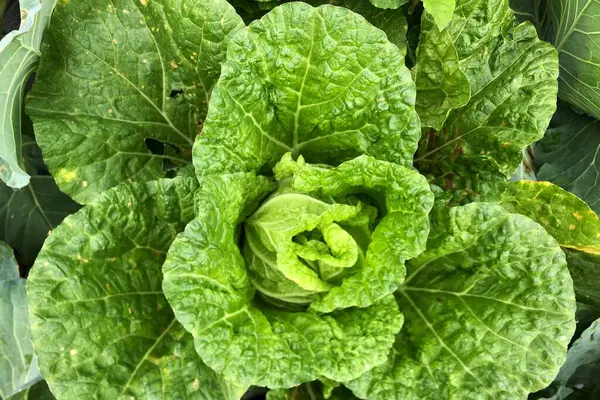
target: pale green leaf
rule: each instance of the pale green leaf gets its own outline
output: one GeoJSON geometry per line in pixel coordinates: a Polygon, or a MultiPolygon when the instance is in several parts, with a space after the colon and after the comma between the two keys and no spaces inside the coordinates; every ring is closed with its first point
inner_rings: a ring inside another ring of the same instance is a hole
{"type": "Polygon", "coordinates": [[[287,152],[304,156],[308,162],[330,163],[334,165],[362,154],[371,155],[406,166],[410,166],[420,133],[418,117],[414,109],[414,86],[400,50],[387,40],[385,33],[373,27],[361,16],[343,8],[326,5],[314,8],[307,4],[296,2],[277,7],[260,20],[253,23],[233,39],[228,49],[227,60],[223,65],[222,75],[212,94],[207,118],[202,135],[197,137],[193,152],[193,163],[199,176],[227,171],[269,170],[287,152]]]}
{"type": "Polygon", "coordinates": [[[433,220],[428,249],[421,255],[407,264],[408,276],[397,295],[400,308],[405,315],[405,325],[401,331],[387,363],[346,384],[359,398],[378,399],[511,399],[526,398],[528,393],[544,388],[552,381],[565,358],[567,346],[575,328],[575,299],[564,255],[555,240],[539,225],[524,216],[509,213],[499,206],[481,203],[472,204],[437,213],[433,220]]]}
{"type": "Polygon", "coordinates": [[[423,4],[426,11],[431,14],[439,30],[445,29],[448,24],[452,19],[455,9],[456,5],[455,0],[423,0],[423,4]]]}
{"type": "Polygon", "coordinates": [[[24,390],[42,380],[38,370],[38,363],[33,348],[29,326],[27,301],[26,301],[25,280],[19,277],[19,270],[11,248],[0,241],[0,398],[7,398],[24,390]]]}
{"type": "Polygon", "coordinates": [[[34,121],[37,140],[44,153],[45,160],[60,189],[81,203],[86,203],[105,190],[125,181],[145,181],[163,177],[167,168],[185,165],[189,160],[193,141],[205,118],[210,92],[219,75],[226,48],[231,37],[245,25],[226,0],[116,0],[59,1],[45,36],[40,67],[33,90],[28,98],[27,111],[34,121]],[[152,153],[146,144],[148,138],[164,145],[164,151],[152,153]]]}
{"type": "Polygon", "coordinates": [[[175,237],[193,217],[193,194],[198,185],[194,178],[173,179],[123,185],[105,192],[77,213],[66,218],[47,240],[30,274],[27,284],[33,338],[39,358],[40,370],[54,393],[60,398],[153,399],[238,399],[243,391],[225,382],[201,362],[194,349],[192,338],[176,320],[163,294],[161,268],[168,249],[175,237]]]}
{"type": "Polygon", "coordinates": [[[30,177],[25,168],[22,155],[21,122],[25,84],[32,73],[37,67],[40,54],[40,45],[44,31],[49,21],[54,5],[54,0],[43,1],[42,5],[39,0],[20,0],[22,22],[20,28],[9,33],[0,40],[0,107],[3,111],[0,115],[0,180],[4,181],[10,188],[23,188],[29,183],[30,177]]]}
{"type": "MultiPolygon", "coordinates": [[[[260,202],[277,188],[268,178],[256,176],[254,172],[212,175],[201,179],[201,187],[196,196],[196,217],[177,238],[171,247],[163,268],[165,293],[179,320],[195,337],[196,349],[207,365],[240,385],[259,385],[274,388],[286,388],[323,377],[338,381],[351,376],[355,378],[386,360],[387,354],[402,323],[402,318],[391,293],[399,282],[387,282],[398,278],[383,275],[378,281],[378,268],[385,270],[402,268],[401,259],[419,247],[418,236],[428,229],[420,224],[419,211],[407,212],[404,224],[415,237],[407,244],[400,241],[397,249],[375,249],[373,258],[398,253],[398,266],[373,264],[373,282],[363,279],[363,288],[351,298],[342,294],[346,291],[343,284],[335,289],[340,291],[340,302],[334,304],[335,312],[325,304],[320,314],[309,308],[293,308],[279,299],[280,293],[273,294],[274,301],[257,294],[257,290],[266,292],[265,285],[257,287],[252,280],[284,282],[294,279],[304,285],[308,280],[298,278],[300,269],[304,278],[313,272],[311,285],[320,277],[296,259],[295,270],[284,271],[279,259],[273,260],[269,251],[279,246],[299,244],[280,230],[287,215],[291,236],[307,220],[314,218],[316,210],[329,210],[322,200],[346,195],[348,191],[369,193],[368,179],[372,175],[359,169],[375,172],[375,166],[383,164],[391,166],[385,181],[388,187],[394,170],[399,177],[391,186],[402,193],[397,201],[389,194],[390,208],[400,207],[400,197],[406,199],[403,205],[408,211],[413,206],[408,195],[413,193],[412,203],[427,208],[432,199],[418,187],[403,185],[405,179],[416,173],[403,167],[363,157],[331,169],[294,163],[289,157],[276,171],[279,177],[286,178],[279,185],[289,184],[289,191],[309,194],[315,199],[313,204],[306,195],[289,201],[302,201],[303,209],[312,213],[297,212],[293,221],[292,209],[277,203],[277,195],[259,209],[260,202]],[[255,260],[243,255],[238,245],[250,239],[247,230],[250,225],[261,225],[262,232],[257,234],[262,247],[250,249],[270,268],[261,274],[246,264],[255,260]],[[258,209],[256,220],[246,219],[258,209]],[[369,291],[369,284],[383,284],[369,291]],[[279,235],[268,241],[267,236],[272,233],[279,235]],[[246,220],[250,221],[241,229],[240,225],[246,220]],[[245,234],[238,238],[238,231],[245,234]]],[[[385,192],[379,174],[373,174],[372,189],[385,192]]],[[[379,235],[393,235],[382,222],[379,235]]],[[[396,213],[391,212],[387,222],[398,221],[396,213]]],[[[428,191],[425,180],[421,177],[423,190],[428,191]]],[[[358,279],[358,272],[346,279],[358,279]]],[[[337,208],[330,216],[337,217],[337,208]]],[[[319,241],[313,229],[314,241],[319,241]]]]}
{"type": "Polygon", "coordinates": [[[600,320],[596,320],[582,334],[580,338],[576,340],[568,351],[567,358],[560,370],[554,382],[558,387],[558,392],[550,399],[555,400],[572,399],[568,396],[572,394],[576,395],[581,392],[586,393],[589,389],[597,388],[598,382],[593,376],[588,376],[586,381],[576,376],[582,374],[582,370],[590,374],[594,368],[597,370],[600,363],[600,320]]]}
{"type": "MultiPolygon", "coordinates": [[[[291,185],[294,191],[322,198],[341,199],[345,194],[352,193],[367,195],[372,199],[371,203],[379,206],[377,226],[371,233],[368,226],[362,228],[360,222],[340,221],[340,225],[348,227],[349,233],[352,226],[368,231],[367,244],[363,244],[360,253],[364,252],[357,269],[347,276],[343,276],[341,283],[329,289],[326,294],[312,302],[310,308],[322,313],[349,307],[366,307],[381,297],[394,291],[403,280],[405,273],[403,262],[416,256],[424,250],[429,230],[428,214],[433,204],[433,196],[424,178],[415,171],[390,163],[379,161],[367,156],[362,156],[347,162],[335,168],[324,170],[320,167],[307,165],[300,159],[296,162],[284,158],[274,171],[278,179],[292,178],[291,185]]],[[[333,246],[329,245],[327,253],[340,254],[333,246]]],[[[303,221],[307,212],[301,212],[303,221]]],[[[362,210],[356,210],[355,215],[359,214],[362,210]]],[[[312,227],[307,227],[306,231],[311,231],[312,227]]],[[[363,236],[353,235],[357,239],[363,236]]],[[[295,218],[300,218],[296,212],[295,218]]]]}

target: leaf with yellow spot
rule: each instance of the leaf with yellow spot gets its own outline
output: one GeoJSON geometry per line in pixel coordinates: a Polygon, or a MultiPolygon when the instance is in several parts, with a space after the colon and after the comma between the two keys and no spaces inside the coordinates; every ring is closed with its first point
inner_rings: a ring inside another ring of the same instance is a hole
{"type": "Polygon", "coordinates": [[[62,169],[58,171],[58,172],[55,176],[56,181],[61,181],[66,183],[70,183],[77,178],[77,174],[75,171],[71,171],[64,169],[62,169]]]}
{"type": "MultiPolygon", "coordinates": [[[[219,76],[229,40],[245,25],[232,6],[226,0],[126,0],[114,2],[110,0],[83,0],[58,3],[52,15],[52,21],[45,33],[36,83],[29,96],[26,108],[34,123],[36,138],[44,154],[44,158],[60,189],[81,204],[88,203],[102,192],[123,182],[133,181],[144,182],[164,177],[168,171],[182,167],[191,161],[190,153],[198,128],[205,120],[210,94],[219,76]],[[191,61],[188,55],[193,52],[199,53],[191,61]]],[[[0,158],[4,158],[4,149],[0,138],[0,158]]]]}
{"type": "Polygon", "coordinates": [[[502,196],[502,203],[503,207],[513,212],[525,215],[542,225],[550,235],[555,238],[567,256],[568,266],[574,281],[578,301],[591,305],[600,306],[600,220],[594,211],[582,200],[573,194],[549,182],[518,181],[509,183],[506,191],[502,196]]]}

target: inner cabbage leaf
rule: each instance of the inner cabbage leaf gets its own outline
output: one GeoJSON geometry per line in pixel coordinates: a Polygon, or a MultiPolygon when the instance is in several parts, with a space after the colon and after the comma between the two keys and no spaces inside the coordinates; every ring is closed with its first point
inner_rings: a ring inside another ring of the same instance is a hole
{"type": "Polygon", "coordinates": [[[392,294],[404,280],[405,261],[423,252],[429,230],[428,213],[433,204],[433,195],[425,179],[414,170],[367,156],[361,156],[334,167],[307,164],[301,156],[295,162],[289,152],[275,167],[276,183],[253,172],[213,175],[203,178],[196,196],[196,217],[177,238],[171,247],[163,268],[165,293],[178,319],[195,338],[196,349],[207,365],[239,385],[264,385],[273,388],[286,388],[323,377],[338,381],[354,379],[386,360],[388,352],[403,321],[392,294]]]}

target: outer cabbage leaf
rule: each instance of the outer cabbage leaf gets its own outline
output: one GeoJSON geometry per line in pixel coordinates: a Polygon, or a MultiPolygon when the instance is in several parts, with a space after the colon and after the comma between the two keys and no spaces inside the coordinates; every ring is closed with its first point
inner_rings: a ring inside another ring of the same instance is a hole
{"type": "Polygon", "coordinates": [[[596,118],[600,118],[600,33],[597,28],[597,18],[600,13],[600,0],[549,0],[546,5],[547,9],[544,14],[546,17],[541,26],[541,36],[555,45],[559,54],[560,62],[559,91],[558,96],[596,118]]]}
{"type": "Polygon", "coordinates": [[[563,102],[554,116],[545,137],[535,145],[535,161],[539,166],[538,179],[549,181],[575,194],[587,203],[595,212],[600,213],[600,185],[597,180],[600,173],[600,159],[597,155],[600,151],[600,124],[598,120],[574,113],[563,102]]]}
{"type": "Polygon", "coordinates": [[[579,301],[585,304],[592,305],[596,307],[600,307],[600,255],[567,249],[566,248],[565,253],[571,275],[575,284],[575,290],[579,301]]]}
{"type": "Polygon", "coordinates": [[[428,228],[427,215],[434,199],[426,180],[413,170],[364,155],[333,168],[305,164],[301,157],[295,162],[288,153],[275,168],[275,176],[280,179],[278,190],[269,179],[254,172],[210,175],[201,179],[201,187],[196,197],[197,216],[172,245],[163,268],[165,293],[179,321],[194,335],[198,352],[207,365],[238,384],[286,388],[319,378],[327,378],[338,382],[356,378],[377,365],[384,363],[402,321],[392,294],[404,277],[403,260],[414,257],[424,249],[428,228]],[[376,208],[377,201],[380,205],[377,224],[373,231],[361,210],[376,208]],[[322,263],[331,270],[348,268],[340,280],[326,278],[322,263]],[[363,255],[349,267],[347,256],[352,250],[363,255]]]}
{"type": "MultiPolygon", "coordinates": [[[[535,147],[535,162],[542,165],[538,171],[538,179],[550,181],[577,195],[588,204],[597,214],[600,210],[600,187],[597,183],[598,172],[597,155],[600,148],[600,126],[597,120],[571,112],[565,104],[561,104],[558,111],[553,118],[550,127],[545,136],[535,147]]],[[[592,252],[583,252],[578,249],[565,249],[570,271],[576,283],[576,291],[579,301],[600,307],[600,256],[592,252]]],[[[580,216],[585,216],[580,223],[586,223],[588,227],[596,226],[596,217],[590,214],[586,206],[576,210],[580,216]]],[[[591,233],[590,238],[596,237],[591,233]]]]}
{"type": "Polygon", "coordinates": [[[527,21],[531,21],[538,29],[542,26],[539,18],[546,9],[547,0],[509,0],[510,7],[513,11],[519,22],[527,21]]]}
{"type": "MultiPolygon", "coordinates": [[[[50,18],[55,1],[51,0],[40,2],[40,0],[20,0],[22,22],[19,29],[9,33],[0,40],[0,105],[3,111],[0,115],[0,180],[4,181],[11,188],[23,188],[29,183],[30,177],[25,168],[22,155],[21,118],[25,85],[30,75],[37,67],[40,54],[40,46],[43,34],[50,18]]],[[[0,14],[4,14],[5,2],[0,5],[0,14]]],[[[0,26],[2,20],[0,16],[0,26]]]]}
{"type": "Polygon", "coordinates": [[[59,1],[44,39],[40,67],[33,90],[28,98],[27,111],[33,120],[38,142],[43,151],[45,160],[59,187],[80,203],[87,203],[104,190],[126,181],[146,181],[164,176],[166,168],[185,165],[189,160],[193,140],[204,120],[211,89],[218,78],[226,47],[231,37],[245,25],[226,0],[138,0],[59,1]],[[151,152],[145,143],[149,139],[163,143],[163,151],[151,152]]]}
{"type": "Polygon", "coordinates": [[[591,254],[600,255],[600,220],[594,211],[583,201],[576,196],[548,182],[519,181],[508,184],[506,192],[502,196],[502,206],[513,212],[525,215],[534,220],[544,227],[548,233],[554,237],[562,248],[591,254]]]}
{"type": "Polygon", "coordinates": [[[199,176],[222,172],[270,170],[284,153],[302,154],[309,162],[329,163],[334,165],[362,154],[371,155],[406,166],[410,166],[420,133],[418,117],[414,109],[414,86],[400,50],[388,41],[384,32],[372,26],[361,16],[343,8],[326,5],[316,8],[297,2],[277,7],[260,20],[256,21],[234,38],[229,46],[221,77],[212,94],[207,118],[202,135],[198,136],[193,151],[193,162],[199,176]]]}
{"type": "Polygon", "coordinates": [[[417,88],[417,110],[424,126],[440,130],[450,111],[466,105],[471,96],[471,84],[466,74],[468,74],[474,85],[477,77],[469,74],[468,59],[479,59],[486,53],[486,49],[512,22],[514,18],[505,0],[475,1],[460,0],[457,5],[457,10],[446,29],[439,28],[435,23],[434,16],[429,12],[424,12],[422,18],[421,34],[417,51],[417,63],[414,71],[417,88]]]}
{"type": "Polygon", "coordinates": [[[124,398],[165,399],[178,398],[213,399],[240,398],[239,390],[228,384],[202,363],[194,350],[192,338],[175,319],[161,289],[161,269],[167,250],[176,236],[193,217],[193,193],[198,187],[196,179],[178,179],[121,185],[104,193],[77,213],[66,218],[47,240],[29,276],[27,287],[33,338],[39,358],[40,370],[54,393],[60,398],[124,398]]]}
{"type": "Polygon", "coordinates": [[[566,348],[575,328],[575,299],[564,255],[555,240],[539,225],[524,216],[509,213],[499,206],[482,203],[473,203],[466,206],[437,211],[433,219],[428,249],[421,255],[407,264],[409,276],[399,290],[397,297],[401,309],[405,316],[405,325],[399,335],[387,363],[346,384],[359,398],[378,399],[506,399],[525,398],[528,393],[545,387],[555,376],[566,355],[566,348]]]}
{"type": "Polygon", "coordinates": [[[534,220],[544,227],[549,234],[555,238],[566,254],[578,301],[600,307],[600,279],[598,275],[600,268],[600,220],[594,211],[583,201],[572,194],[548,182],[538,182],[522,181],[510,183],[502,197],[502,206],[510,211],[525,215],[534,220]]]}
{"type": "Polygon", "coordinates": [[[32,176],[30,184],[25,188],[18,190],[14,190],[0,183],[0,239],[9,243],[14,247],[23,263],[29,266],[33,265],[35,258],[48,234],[68,215],[78,210],[80,206],[65,195],[58,189],[51,176],[32,176]]]}
{"type": "Polygon", "coordinates": [[[25,391],[42,380],[38,368],[38,362],[34,352],[29,328],[28,309],[26,300],[25,281],[19,277],[19,269],[11,248],[0,241],[0,398],[19,398],[20,392],[25,391]]]}
{"type": "Polygon", "coordinates": [[[364,17],[369,23],[385,32],[389,41],[397,46],[405,57],[407,48],[406,42],[407,22],[403,10],[400,8],[383,10],[363,0],[307,0],[306,2],[314,6],[329,4],[347,8],[356,13],[364,17]]]}
{"type": "MultiPolygon", "coordinates": [[[[452,37],[458,57],[458,65],[470,83],[471,96],[469,102],[461,108],[451,109],[441,129],[427,132],[420,143],[415,162],[420,171],[433,177],[435,183],[448,190],[463,191],[475,198],[483,191],[477,181],[487,182],[486,186],[493,186],[492,181],[500,183],[511,176],[520,162],[523,148],[542,137],[556,106],[558,63],[556,52],[550,44],[540,41],[533,27],[527,22],[514,28],[514,17],[505,0],[491,1],[460,1],[452,20],[444,32],[440,32],[441,40],[437,45],[448,45],[445,35],[452,37]]],[[[446,66],[446,73],[438,73],[439,78],[444,79],[448,71],[453,72],[456,64],[451,63],[446,66]]],[[[457,94],[462,93],[465,85],[456,85],[457,94]]],[[[436,35],[424,32],[425,38],[436,39],[436,35]]],[[[423,62],[431,63],[435,60],[428,57],[423,62]]],[[[425,74],[430,81],[436,74],[425,74]]],[[[417,97],[427,95],[418,93],[417,97]]],[[[418,87],[424,85],[417,82],[418,87]]]]}

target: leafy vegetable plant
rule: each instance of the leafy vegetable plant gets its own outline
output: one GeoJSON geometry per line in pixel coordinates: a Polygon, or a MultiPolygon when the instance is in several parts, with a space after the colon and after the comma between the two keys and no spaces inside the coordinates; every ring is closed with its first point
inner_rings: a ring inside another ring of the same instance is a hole
{"type": "Polygon", "coordinates": [[[202,187],[196,196],[197,217],[176,240],[170,250],[163,268],[165,293],[178,318],[195,337],[196,349],[209,366],[236,382],[274,387],[286,387],[323,377],[338,381],[355,379],[376,365],[383,363],[403,321],[392,294],[405,277],[404,261],[422,252],[429,231],[427,215],[434,201],[425,179],[416,172],[397,165],[362,156],[330,169],[305,164],[301,156],[295,163],[288,153],[275,168],[277,187],[267,179],[251,172],[211,176],[202,180],[202,187]],[[239,250],[236,243],[236,232],[241,221],[244,233],[239,250]]]}
{"type": "Polygon", "coordinates": [[[33,121],[36,140],[58,188],[83,205],[64,208],[42,248],[26,283],[32,337],[41,375],[56,398],[240,399],[250,387],[267,387],[269,399],[517,399],[547,387],[559,372],[575,329],[576,301],[600,305],[597,288],[589,268],[600,255],[600,220],[585,202],[550,182],[509,181],[529,145],[543,137],[556,107],[560,58],[554,46],[541,40],[531,22],[518,23],[506,0],[396,1],[313,0],[302,2],[199,0],[58,1],[41,47],[40,68],[25,108],[33,121]],[[406,54],[412,57],[413,70],[406,68],[406,54]],[[419,41],[407,42],[407,32],[419,41]]]}

